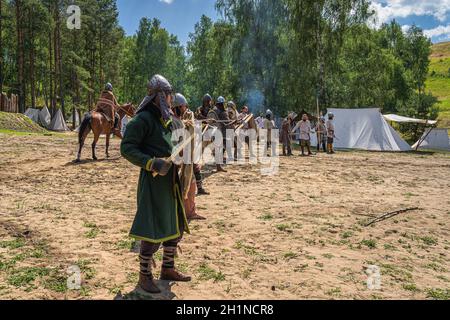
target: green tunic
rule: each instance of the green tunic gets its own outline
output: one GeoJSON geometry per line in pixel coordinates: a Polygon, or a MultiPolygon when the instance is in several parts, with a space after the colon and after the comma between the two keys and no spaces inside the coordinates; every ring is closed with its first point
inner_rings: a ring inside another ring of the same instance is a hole
{"type": "Polygon", "coordinates": [[[182,236],[182,229],[180,224],[184,223],[184,231],[189,232],[188,226],[181,194],[178,174],[173,166],[167,176],[163,177],[159,176],[153,177],[149,169],[153,158],[165,158],[170,157],[173,149],[170,126],[164,124],[159,111],[156,107],[151,105],[145,110],[137,114],[135,118],[127,125],[126,133],[121,145],[121,152],[124,158],[141,168],[141,172],[138,185],[137,204],[137,213],[131,231],[130,236],[138,240],[142,240],[154,243],[160,243],[176,239],[182,236]]]}

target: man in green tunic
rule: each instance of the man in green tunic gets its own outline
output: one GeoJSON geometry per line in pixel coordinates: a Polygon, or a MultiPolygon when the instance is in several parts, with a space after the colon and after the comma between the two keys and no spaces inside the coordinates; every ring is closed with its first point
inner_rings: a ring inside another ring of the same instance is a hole
{"type": "Polygon", "coordinates": [[[192,278],[182,274],[175,269],[174,262],[178,245],[182,238],[184,232],[190,233],[185,213],[177,168],[170,159],[173,150],[172,137],[172,114],[171,110],[172,96],[172,86],[163,76],[155,75],[148,84],[148,95],[141,104],[134,119],[128,124],[126,133],[121,145],[121,152],[124,158],[141,168],[141,172],[138,185],[137,206],[137,213],[130,233],[131,237],[141,241],[139,286],[145,291],[151,293],[160,293],[152,275],[153,256],[163,244],[163,261],[160,280],[189,282],[192,278]]]}

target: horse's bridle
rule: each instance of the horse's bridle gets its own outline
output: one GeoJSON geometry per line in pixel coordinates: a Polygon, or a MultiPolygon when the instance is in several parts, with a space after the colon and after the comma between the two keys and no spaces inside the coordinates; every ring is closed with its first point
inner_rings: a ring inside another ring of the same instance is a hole
{"type": "Polygon", "coordinates": [[[136,115],[134,114],[129,113],[127,110],[125,110],[123,106],[119,106],[119,107],[118,109],[123,111],[128,117],[132,118],[136,115]]]}

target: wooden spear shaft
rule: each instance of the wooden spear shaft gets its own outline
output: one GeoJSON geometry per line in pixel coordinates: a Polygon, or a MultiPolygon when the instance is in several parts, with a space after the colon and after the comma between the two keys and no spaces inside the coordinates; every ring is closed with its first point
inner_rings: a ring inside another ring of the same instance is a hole
{"type": "MultiPolygon", "coordinates": [[[[176,149],[169,158],[168,161],[174,162],[180,153],[194,140],[195,136],[195,134],[193,134],[185,141],[179,146],[176,149]]],[[[205,134],[209,127],[209,125],[207,125],[203,131],[202,134],[202,138],[204,134],[205,134]]],[[[154,172],[152,173],[153,177],[159,176],[158,175],[158,173],[154,172]]]]}

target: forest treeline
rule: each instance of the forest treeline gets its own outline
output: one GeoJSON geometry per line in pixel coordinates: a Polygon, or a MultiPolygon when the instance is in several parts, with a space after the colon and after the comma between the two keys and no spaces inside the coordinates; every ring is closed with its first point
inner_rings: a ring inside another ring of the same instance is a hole
{"type": "Polygon", "coordinates": [[[240,104],[249,104],[254,113],[269,108],[281,115],[286,115],[288,111],[315,110],[318,101],[322,110],[329,107],[349,108],[378,107],[388,113],[396,113],[423,118],[436,118],[435,97],[428,93],[425,84],[428,73],[431,42],[418,27],[413,26],[404,32],[399,24],[394,22],[374,28],[375,17],[367,0],[217,0],[216,7],[222,17],[217,22],[203,15],[185,46],[173,35],[163,28],[157,19],[143,18],[135,35],[127,36],[118,21],[118,8],[115,0],[0,0],[0,91],[19,95],[21,112],[31,106],[39,107],[62,108],[66,115],[75,107],[84,111],[93,107],[100,92],[107,81],[113,83],[119,101],[138,104],[146,92],[145,86],[151,75],[158,73],[165,75],[173,84],[176,90],[185,94],[194,108],[198,106],[204,93],[209,93],[215,97],[221,95],[240,104]],[[81,29],[70,29],[65,25],[68,18],[67,9],[73,3],[81,8],[81,29]]]}

